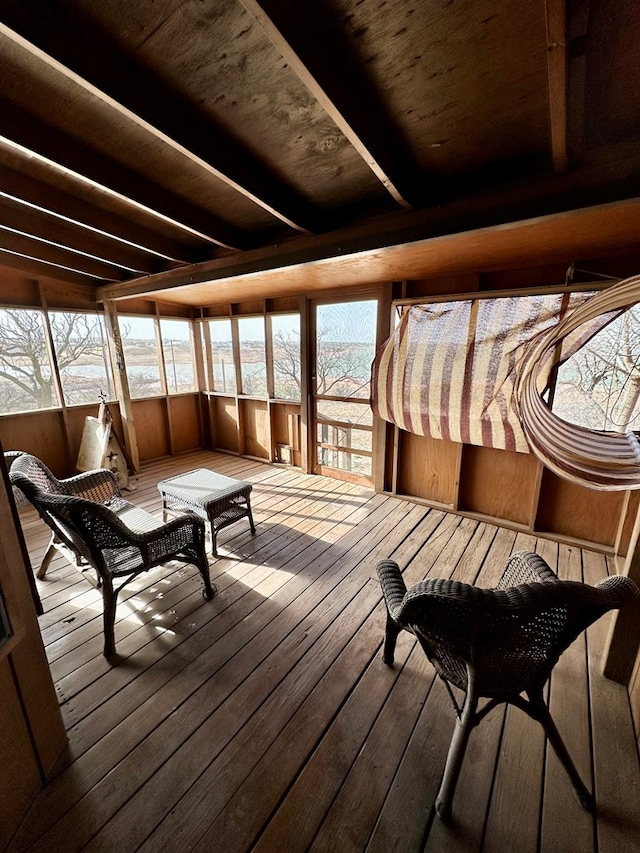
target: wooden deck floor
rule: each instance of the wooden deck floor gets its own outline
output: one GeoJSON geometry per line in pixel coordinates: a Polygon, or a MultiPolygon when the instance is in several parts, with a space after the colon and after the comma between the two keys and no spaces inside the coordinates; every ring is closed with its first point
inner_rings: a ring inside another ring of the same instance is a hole
{"type": "MultiPolygon", "coordinates": [[[[384,614],[374,568],[377,559],[392,556],[405,568],[409,584],[429,574],[493,585],[509,553],[534,547],[564,576],[595,583],[607,573],[606,558],[376,494],[362,487],[205,451],[146,465],[130,499],[158,514],[160,506],[156,483],[165,476],[203,466],[252,482],[256,536],[244,521],[221,532],[221,559],[212,560],[212,576],[220,591],[212,602],[203,601],[199,576],[191,566],[156,570],[123,590],[115,637],[123,662],[112,668],[103,660],[100,595],[59,556],[38,586],[43,602],[42,631],[69,736],[69,747],[57,774],[36,802],[9,849],[52,851],[259,851],[265,853],[308,851],[474,851],[616,853],[640,850],[640,773],[626,690],[600,676],[600,658],[608,622],[603,618],[573,645],[555,670],[550,688],[552,714],[589,787],[594,786],[599,808],[595,818],[582,810],[539,729],[517,709],[496,709],[473,734],[455,799],[453,823],[445,827],[432,813],[455,716],[443,687],[410,635],[401,635],[393,671],[381,661],[384,614]]],[[[37,567],[48,537],[43,524],[28,510],[21,518],[33,565],[37,567]]]]}

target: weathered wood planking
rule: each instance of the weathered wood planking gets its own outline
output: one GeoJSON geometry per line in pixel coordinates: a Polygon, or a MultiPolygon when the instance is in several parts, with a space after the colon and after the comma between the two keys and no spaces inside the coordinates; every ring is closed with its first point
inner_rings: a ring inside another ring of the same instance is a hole
{"type": "MultiPolygon", "coordinates": [[[[393,850],[439,853],[552,849],[587,850],[596,832],[599,851],[634,851],[639,821],[635,808],[640,775],[626,691],[599,675],[600,657],[607,627],[604,619],[558,664],[550,685],[552,711],[589,788],[591,752],[599,812],[593,819],[579,808],[563,770],[547,755],[541,730],[517,709],[496,709],[472,734],[453,805],[454,821],[445,827],[432,811],[455,719],[448,695],[409,634],[399,636],[394,670],[384,666],[380,654],[384,630],[384,610],[374,568],[377,558],[392,556],[403,567],[408,584],[430,574],[493,586],[513,550],[536,547],[564,575],[578,576],[582,559],[587,582],[596,583],[606,572],[605,557],[381,495],[356,485],[223,454],[198,451],[147,464],[130,497],[152,512],[161,511],[156,483],[164,477],[203,465],[252,482],[257,535],[239,524],[224,531],[221,558],[210,565],[220,593],[210,604],[201,601],[199,577],[188,568],[150,573],[124,602],[118,624],[119,648],[127,657],[123,665],[110,668],[101,656],[101,610],[77,606],[86,595],[100,597],[63,559],[56,559],[40,589],[52,587],[42,620],[69,735],[69,748],[52,781],[39,796],[9,850],[107,850],[212,849],[224,838],[226,851],[393,850]],[[74,612],[79,624],[63,622],[74,612]]],[[[29,510],[21,514],[33,561],[49,536],[29,510]]]]}

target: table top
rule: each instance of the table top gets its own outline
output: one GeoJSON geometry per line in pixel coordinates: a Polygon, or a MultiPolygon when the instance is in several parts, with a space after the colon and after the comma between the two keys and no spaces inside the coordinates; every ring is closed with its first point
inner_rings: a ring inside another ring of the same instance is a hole
{"type": "Polygon", "coordinates": [[[208,469],[201,468],[175,477],[166,479],[158,483],[158,488],[162,494],[166,494],[175,499],[202,506],[213,501],[236,494],[249,493],[252,489],[252,485],[244,481],[222,475],[208,469]]]}

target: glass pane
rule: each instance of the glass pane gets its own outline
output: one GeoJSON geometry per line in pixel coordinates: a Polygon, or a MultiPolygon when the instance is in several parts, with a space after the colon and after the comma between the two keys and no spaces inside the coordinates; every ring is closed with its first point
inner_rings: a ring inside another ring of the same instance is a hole
{"type": "Polygon", "coordinates": [[[264,317],[258,318],[238,318],[238,325],[242,393],[247,395],[267,397],[265,341],[264,317]]]}
{"type": "Polygon", "coordinates": [[[368,398],[370,393],[370,373],[375,351],[377,312],[377,300],[323,305],[317,306],[316,379],[316,394],[325,395],[368,398]]]}
{"type": "Polygon", "coordinates": [[[160,319],[160,327],[166,373],[167,389],[169,394],[183,393],[195,390],[196,386],[191,341],[191,323],[187,320],[160,319]]]}
{"type": "Polygon", "coordinates": [[[317,412],[318,418],[323,418],[332,421],[343,423],[347,425],[352,424],[371,427],[373,424],[373,413],[368,402],[346,402],[335,400],[322,399],[317,401],[317,412]]]}
{"type": "Polygon", "coordinates": [[[587,428],[621,433],[640,429],[640,306],[636,306],[623,314],[606,326],[559,368],[553,402],[553,412],[565,420],[587,428]]]}
{"type": "Polygon", "coordinates": [[[275,315],[271,317],[274,380],[274,397],[282,399],[301,400],[300,317],[298,313],[289,315],[275,315]]]}
{"type": "Polygon", "coordinates": [[[208,322],[212,353],[214,386],[214,390],[220,392],[228,394],[235,394],[236,390],[235,369],[233,355],[231,320],[227,319],[216,319],[208,322]]]}
{"type": "Polygon", "coordinates": [[[148,317],[136,317],[123,315],[118,318],[118,323],[123,346],[127,375],[131,398],[139,398],[153,396],[161,394],[162,390],[160,379],[159,357],[155,332],[155,319],[148,317]]]}
{"type": "Polygon", "coordinates": [[[33,310],[11,309],[0,309],[0,414],[46,409],[58,406],[59,402],[52,380],[52,371],[47,350],[42,312],[33,310]]]}
{"type": "Polygon", "coordinates": [[[317,463],[321,465],[357,474],[361,476],[370,477],[372,472],[372,459],[373,458],[330,448],[317,447],[317,463]]]}
{"type": "Polygon", "coordinates": [[[103,393],[108,401],[115,399],[115,395],[103,316],[98,315],[74,312],[50,312],[49,316],[64,398],[67,405],[94,403],[98,404],[103,393]]]}

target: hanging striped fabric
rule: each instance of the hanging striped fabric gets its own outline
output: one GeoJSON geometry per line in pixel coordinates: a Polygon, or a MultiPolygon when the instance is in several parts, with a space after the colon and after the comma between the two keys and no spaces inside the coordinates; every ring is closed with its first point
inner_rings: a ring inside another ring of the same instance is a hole
{"type": "Polygon", "coordinates": [[[521,452],[533,451],[543,463],[563,477],[598,489],[622,489],[640,487],[640,447],[634,434],[624,435],[594,431],[568,423],[552,413],[544,399],[553,368],[568,358],[609,321],[640,300],[640,276],[615,285],[596,295],[586,292],[454,301],[411,306],[405,310],[393,335],[378,351],[372,369],[372,406],[374,413],[408,431],[431,437],[521,452]]]}

